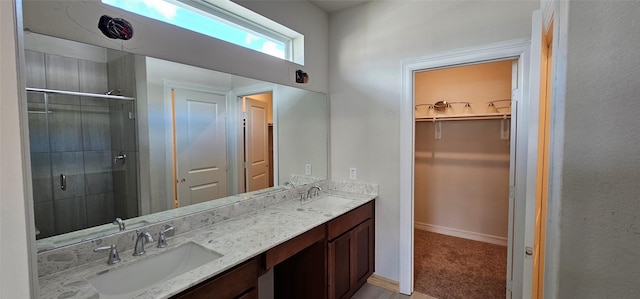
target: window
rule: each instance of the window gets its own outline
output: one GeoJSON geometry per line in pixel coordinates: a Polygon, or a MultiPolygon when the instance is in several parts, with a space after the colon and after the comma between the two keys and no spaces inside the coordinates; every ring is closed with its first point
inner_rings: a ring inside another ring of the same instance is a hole
{"type": "Polygon", "coordinates": [[[293,51],[294,37],[282,34],[225,10],[208,2],[197,0],[102,0],[103,3],[123,9],[140,15],[219,39],[282,59],[293,61],[293,51]]]}

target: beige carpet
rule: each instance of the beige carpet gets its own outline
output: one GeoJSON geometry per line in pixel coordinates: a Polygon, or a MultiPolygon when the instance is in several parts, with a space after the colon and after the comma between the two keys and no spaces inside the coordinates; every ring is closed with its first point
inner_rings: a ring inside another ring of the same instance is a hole
{"type": "Polygon", "coordinates": [[[428,232],[416,229],[414,240],[414,274],[415,290],[422,293],[441,299],[489,299],[506,297],[506,273],[507,247],[428,232]]]}

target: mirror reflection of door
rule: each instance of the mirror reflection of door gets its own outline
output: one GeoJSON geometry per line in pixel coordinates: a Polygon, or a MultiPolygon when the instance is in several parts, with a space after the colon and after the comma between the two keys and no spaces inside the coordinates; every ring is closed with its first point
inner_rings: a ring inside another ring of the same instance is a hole
{"type": "Polygon", "coordinates": [[[244,98],[245,106],[245,156],[245,180],[247,192],[268,188],[273,186],[272,163],[272,155],[269,150],[272,143],[272,130],[270,130],[270,101],[257,99],[258,98],[271,98],[271,93],[268,93],[244,98]]]}
{"type": "Polygon", "coordinates": [[[174,173],[176,185],[175,190],[176,206],[184,206],[207,201],[227,196],[227,168],[225,127],[226,97],[222,95],[182,89],[173,89],[172,93],[174,113],[174,173]]]}

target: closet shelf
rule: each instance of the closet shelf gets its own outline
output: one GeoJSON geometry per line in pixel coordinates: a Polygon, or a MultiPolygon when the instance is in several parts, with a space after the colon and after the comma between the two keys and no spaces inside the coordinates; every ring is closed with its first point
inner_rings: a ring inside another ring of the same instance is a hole
{"type": "Polygon", "coordinates": [[[420,116],[415,118],[415,121],[421,121],[419,122],[430,121],[452,121],[475,120],[492,120],[511,119],[511,113],[490,113],[488,114],[477,114],[455,115],[440,115],[420,116]]]}

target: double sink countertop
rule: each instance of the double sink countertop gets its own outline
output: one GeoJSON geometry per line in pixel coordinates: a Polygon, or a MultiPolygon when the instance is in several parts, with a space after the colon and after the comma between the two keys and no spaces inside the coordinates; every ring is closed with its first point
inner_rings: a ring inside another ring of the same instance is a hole
{"type": "MultiPolygon", "coordinates": [[[[181,292],[265,252],[270,249],[373,200],[378,195],[354,193],[334,190],[321,191],[318,196],[306,201],[292,200],[271,206],[218,223],[187,232],[178,232],[175,237],[167,237],[168,248],[157,248],[155,242],[146,244],[146,253],[142,256],[132,256],[132,250],[120,252],[121,263],[108,266],[106,251],[103,259],[91,262],[46,276],[39,278],[40,298],[104,298],[87,279],[97,275],[136,263],[174,249],[189,242],[193,242],[222,256],[192,270],[174,277],[128,296],[135,298],[168,298],[181,292]],[[326,196],[331,196],[350,200],[346,204],[320,207],[315,207],[311,203],[326,196]]],[[[134,276],[125,279],[136,279],[134,276]]]]}

